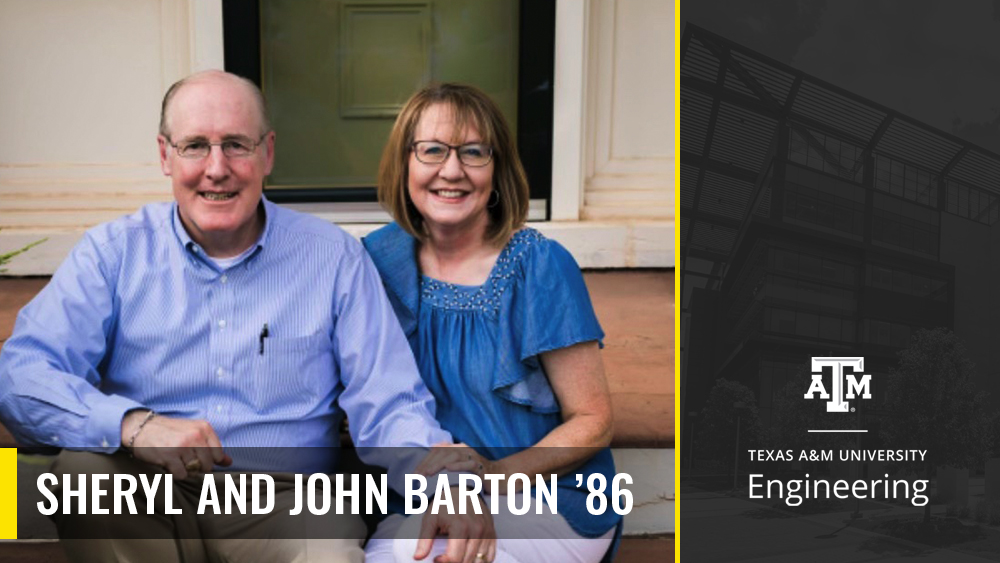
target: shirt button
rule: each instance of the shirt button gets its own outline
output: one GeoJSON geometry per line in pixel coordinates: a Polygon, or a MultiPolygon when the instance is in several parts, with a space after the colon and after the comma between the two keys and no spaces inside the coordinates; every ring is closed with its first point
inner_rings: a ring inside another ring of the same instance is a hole
{"type": "Polygon", "coordinates": [[[218,321],[218,325],[220,328],[225,328],[226,324],[226,322],[224,319],[218,321]]]}
{"type": "Polygon", "coordinates": [[[220,277],[220,281],[223,285],[224,284],[227,282],[228,278],[226,274],[224,274],[220,277]]]}
{"type": "Polygon", "coordinates": [[[216,407],[216,411],[221,413],[223,409],[223,406],[221,405],[217,405],[216,407]]]}
{"type": "Polygon", "coordinates": [[[107,439],[105,438],[103,438],[101,444],[102,447],[109,447],[109,443],[107,439]]]}
{"type": "Polygon", "coordinates": [[[223,377],[225,372],[224,372],[223,368],[219,367],[216,372],[216,373],[218,377],[223,377]]]}
{"type": "Polygon", "coordinates": [[[52,437],[51,435],[51,440],[54,442],[59,442],[59,437],[55,435],[53,435],[52,437]]]}

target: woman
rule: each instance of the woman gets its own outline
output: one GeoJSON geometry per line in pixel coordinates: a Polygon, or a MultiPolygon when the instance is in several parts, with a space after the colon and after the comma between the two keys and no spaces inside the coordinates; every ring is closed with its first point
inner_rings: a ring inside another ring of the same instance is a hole
{"type": "MultiPolygon", "coordinates": [[[[620,519],[611,509],[596,517],[587,512],[587,486],[576,487],[576,474],[603,473],[609,486],[615,470],[608,446],[612,435],[611,406],[598,345],[604,336],[594,314],[578,265],[564,248],[524,225],[530,190],[510,132],[497,105],[475,87],[445,83],[422,89],[408,101],[395,122],[380,165],[377,195],[396,222],[366,237],[364,242],[381,275],[426,384],[436,398],[436,416],[446,430],[473,450],[442,448],[432,453],[422,466],[430,474],[443,468],[489,474],[559,474],[558,514],[514,516],[505,512],[493,516],[498,539],[495,561],[592,561],[609,560],[620,519]]],[[[392,537],[415,537],[420,523],[396,515],[386,520],[367,548],[367,562],[393,561],[392,537]]],[[[400,558],[414,551],[397,541],[396,552],[400,558]]],[[[476,556],[476,561],[493,561],[493,548],[476,556]]],[[[429,562],[445,544],[437,540],[429,562]]]]}

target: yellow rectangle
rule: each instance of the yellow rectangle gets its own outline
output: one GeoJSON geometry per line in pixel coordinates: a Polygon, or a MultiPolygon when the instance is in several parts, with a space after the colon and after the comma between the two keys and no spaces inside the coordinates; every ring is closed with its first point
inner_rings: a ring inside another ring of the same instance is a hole
{"type": "Polygon", "coordinates": [[[17,539],[17,448],[0,448],[0,539],[17,539]]]}

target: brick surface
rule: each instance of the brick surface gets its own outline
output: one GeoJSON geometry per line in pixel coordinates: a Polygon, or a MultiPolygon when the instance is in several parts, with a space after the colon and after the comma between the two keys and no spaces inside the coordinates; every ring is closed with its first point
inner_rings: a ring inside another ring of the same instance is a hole
{"type": "Polygon", "coordinates": [[[606,334],[603,356],[614,410],[615,424],[614,445],[618,447],[673,447],[674,436],[674,271],[598,271],[585,273],[585,278],[599,319],[606,334]]]}
{"type": "MultiPolygon", "coordinates": [[[[586,272],[585,279],[598,316],[606,335],[603,355],[615,416],[614,446],[619,447],[672,447],[674,435],[674,272],[668,271],[643,271],[602,271],[586,272]]],[[[48,278],[0,278],[0,344],[9,337],[18,310],[34,296],[47,282],[48,278]]],[[[9,434],[0,425],[0,445],[13,443],[9,434]]]]}
{"type": "Polygon", "coordinates": [[[669,537],[647,538],[624,538],[614,563],[669,563],[675,560],[674,536],[669,537]]]}
{"type": "Polygon", "coordinates": [[[0,344],[10,336],[18,311],[47,283],[49,278],[0,278],[0,344]]]}
{"type": "Polygon", "coordinates": [[[60,544],[56,542],[44,543],[6,542],[0,544],[0,563],[64,563],[68,561],[60,544]]]}

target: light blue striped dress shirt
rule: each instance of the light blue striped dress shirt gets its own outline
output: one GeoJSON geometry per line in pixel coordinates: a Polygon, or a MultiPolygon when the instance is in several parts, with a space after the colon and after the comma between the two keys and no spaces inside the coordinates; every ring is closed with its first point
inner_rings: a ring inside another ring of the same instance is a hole
{"type": "MultiPolygon", "coordinates": [[[[136,213],[89,230],[38,296],[19,313],[13,334],[0,353],[0,418],[19,442],[109,452],[119,449],[121,417],[130,409],[150,408],[165,416],[208,420],[226,448],[270,446],[311,448],[282,470],[331,472],[335,463],[342,415],[348,413],[352,438],[357,446],[425,446],[452,439],[435,421],[433,399],[419,377],[413,356],[384,293],[379,276],[361,245],[341,229],[317,218],[287,210],[265,200],[266,226],[253,251],[232,266],[221,271],[188,236],[177,215],[176,204],[151,204],[136,213]],[[269,331],[260,354],[261,332],[266,322],[269,331]]],[[[235,456],[236,469],[273,469],[267,460],[235,456]]],[[[390,479],[410,469],[399,465],[407,456],[395,456],[397,468],[390,467],[390,479]]]]}

